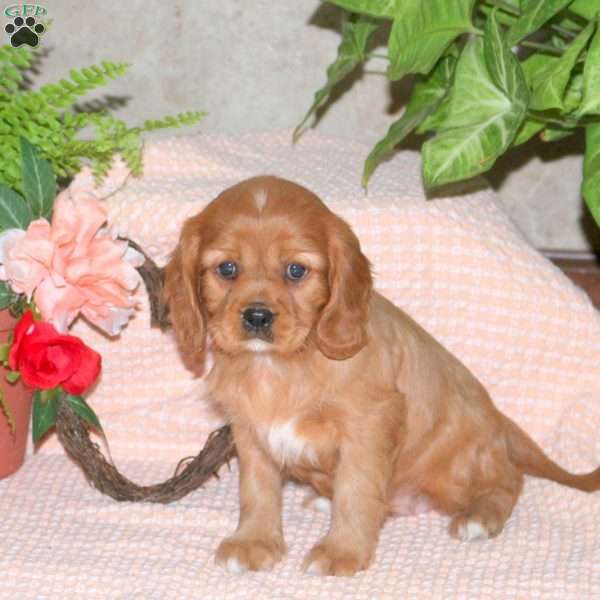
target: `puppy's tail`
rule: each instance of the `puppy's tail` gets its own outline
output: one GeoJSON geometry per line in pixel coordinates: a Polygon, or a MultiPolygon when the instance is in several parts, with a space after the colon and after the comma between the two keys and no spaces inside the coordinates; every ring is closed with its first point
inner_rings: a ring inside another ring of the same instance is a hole
{"type": "Polygon", "coordinates": [[[588,492],[600,490],[600,468],[586,474],[574,474],[567,471],[551,460],[535,442],[515,423],[506,417],[505,422],[507,444],[509,456],[512,463],[526,474],[551,480],[564,485],[588,492]]]}

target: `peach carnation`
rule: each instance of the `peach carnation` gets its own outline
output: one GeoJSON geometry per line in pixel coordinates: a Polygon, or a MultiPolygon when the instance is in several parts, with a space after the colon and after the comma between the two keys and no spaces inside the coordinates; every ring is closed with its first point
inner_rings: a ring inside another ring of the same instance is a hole
{"type": "Polygon", "coordinates": [[[51,322],[59,331],[65,331],[75,318],[80,314],[110,335],[117,335],[133,314],[136,304],[133,294],[141,279],[135,268],[143,263],[143,257],[104,227],[107,217],[106,210],[90,192],[79,190],[75,193],[65,189],[56,199],[51,223],[44,219],[32,221],[27,230],[11,229],[0,234],[0,279],[5,280],[16,293],[21,293],[34,300],[44,320],[51,322]]]}

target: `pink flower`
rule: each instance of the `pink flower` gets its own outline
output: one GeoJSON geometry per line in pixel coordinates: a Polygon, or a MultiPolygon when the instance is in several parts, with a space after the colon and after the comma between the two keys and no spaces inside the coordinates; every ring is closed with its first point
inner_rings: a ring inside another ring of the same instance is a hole
{"type": "Polygon", "coordinates": [[[0,234],[0,279],[8,281],[13,290],[33,298],[44,319],[52,323],[60,331],[64,331],[79,314],[111,335],[117,335],[134,312],[136,303],[132,295],[141,280],[135,268],[143,263],[143,257],[128,246],[127,242],[120,241],[103,226],[107,217],[105,209],[91,193],[85,190],[77,190],[76,194],[66,189],[56,198],[51,225],[44,218],[33,221],[26,231],[11,229],[0,234]]]}
{"type": "Polygon", "coordinates": [[[39,219],[30,223],[27,232],[19,229],[8,229],[0,235],[0,279],[8,281],[15,292],[21,294],[25,294],[30,300],[37,287],[48,274],[47,265],[51,264],[54,251],[54,245],[50,239],[50,224],[44,219],[39,219]]]}

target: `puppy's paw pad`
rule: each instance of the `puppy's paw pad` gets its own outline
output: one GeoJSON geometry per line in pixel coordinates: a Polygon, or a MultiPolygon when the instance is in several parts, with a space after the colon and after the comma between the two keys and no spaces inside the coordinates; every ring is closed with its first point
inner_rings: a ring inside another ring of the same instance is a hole
{"type": "Polygon", "coordinates": [[[351,576],[362,570],[366,569],[369,561],[364,559],[350,552],[323,544],[319,544],[312,549],[305,559],[303,565],[303,569],[306,573],[333,576],[351,576]]]}
{"type": "Polygon", "coordinates": [[[271,539],[246,539],[233,537],[224,539],[217,550],[214,561],[231,573],[242,573],[247,571],[270,570],[283,556],[285,552],[285,545],[283,540],[277,538],[271,539]]]}

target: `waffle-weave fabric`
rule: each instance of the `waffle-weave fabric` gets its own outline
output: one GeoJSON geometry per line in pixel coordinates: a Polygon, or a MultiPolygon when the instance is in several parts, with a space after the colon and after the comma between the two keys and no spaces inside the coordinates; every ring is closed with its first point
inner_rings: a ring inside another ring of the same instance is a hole
{"type": "MultiPolygon", "coordinates": [[[[360,172],[368,147],[310,132],[294,147],[289,131],[232,137],[205,135],[167,139],[146,144],[143,178],[126,177],[124,165],[117,163],[97,195],[106,199],[110,222],[141,245],[161,265],[175,246],[182,222],[227,187],[249,176],[267,173],[289,178],[310,188],[352,225],[374,267],[376,288],[411,315],[461,359],[487,387],[498,407],[519,422],[553,458],[572,470],[590,470],[600,464],[600,317],[585,296],[523,239],[493,193],[484,189],[453,198],[424,199],[419,154],[403,151],[377,169],[367,195],[360,186],[360,172]]],[[[52,438],[14,476],[0,482],[0,598],[41,599],[330,599],[466,598],[573,599],[600,598],[600,494],[589,495],[530,478],[502,536],[488,542],[458,543],[446,534],[448,518],[433,513],[389,520],[384,526],[373,567],[353,578],[325,578],[300,572],[301,558],[328,528],[328,516],[301,507],[306,490],[290,483],[285,487],[284,528],[290,553],[272,572],[233,575],[212,564],[212,555],[221,538],[235,530],[238,511],[237,468],[222,471],[221,479],[168,506],[119,504],[92,489],[52,438]]],[[[125,474],[143,484],[167,478],[180,458],[197,452],[210,431],[222,422],[204,392],[203,379],[194,379],[182,365],[172,335],[150,329],[148,303],[140,287],[140,310],[118,339],[109,340],[81,321],[72,330],[103,356],[102,381],[88,397],[103,423],[114,461],[125,474]]],[[[91,187],[93,177],[85,170],[73,181],[72,190],[91,187]]]]}

